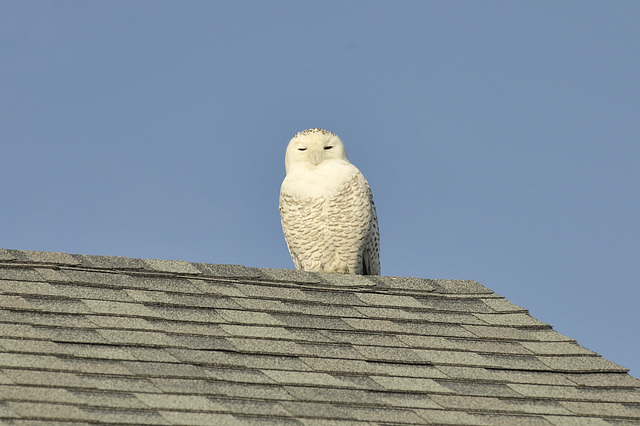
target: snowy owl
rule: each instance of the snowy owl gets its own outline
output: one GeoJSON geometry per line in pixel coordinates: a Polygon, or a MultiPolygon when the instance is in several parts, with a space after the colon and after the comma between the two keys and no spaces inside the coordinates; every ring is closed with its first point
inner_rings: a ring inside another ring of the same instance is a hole
{"type": "Polygon", "coordinates": [[[285,160],[286,176],[281,187],[279,206],[283,231],[290,254],[297,269],[314,272],[329,272],[372,275],[380,275],[380,243],[377,216],[370,187],[361,172],[349,162],[343,143],[337,135],[324,129],[314,128],[297,133],[290,141],[286,151],[285,160]]]}

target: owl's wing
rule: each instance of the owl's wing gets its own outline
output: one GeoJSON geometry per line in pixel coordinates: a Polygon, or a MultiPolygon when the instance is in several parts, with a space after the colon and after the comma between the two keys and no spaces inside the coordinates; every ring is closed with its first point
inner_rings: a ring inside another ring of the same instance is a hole
{"type": "Polygon", "coordinates": [[[368,235],[365,244],[362,261],[362,275],[380,275],[380,236],[377,215],[371,189],[365,179],[366,192],[370,205],[370,213],[371,217],[368,235]]]}
{"type": "Polygon", "coordinates": [[[297,255],[297,251],[294,243],[297,232],[296,218],[292,211],[295,206],[288,194],[281,192],[279,202],[279,208],[281,220],[281,223],[284,235],[288,250],[297,270],[303,268],[297,255]]]}

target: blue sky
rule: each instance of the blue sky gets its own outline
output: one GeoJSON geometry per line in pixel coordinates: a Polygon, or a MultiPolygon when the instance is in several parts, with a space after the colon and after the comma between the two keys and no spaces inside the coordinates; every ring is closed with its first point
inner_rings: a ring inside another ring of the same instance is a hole
{"type": "Polygon", "coordinates": [[[382,236],[382,271],[384,275],[477,280],[581,343],[640,376],[639,244],[640,185],[640,1],[507,2],[256,1],[3,1],[0,6],[0,179],[1,183],[0,248],[171,259],[275,268],[293,268],[282,234],[277,207],[287,142],[297,131],[319,126],[339,134],[351,159],[367,177],[375,196],[382,236]]]}

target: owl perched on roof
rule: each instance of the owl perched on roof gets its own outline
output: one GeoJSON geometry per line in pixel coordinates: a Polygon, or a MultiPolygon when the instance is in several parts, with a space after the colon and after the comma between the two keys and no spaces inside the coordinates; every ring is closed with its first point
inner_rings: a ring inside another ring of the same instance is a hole
{"type": "Polygon", "coordinates": [[[287,147],[285,159],[286,175],[281,187],[279,206],[283,231],[293,261],[297,269],[314,272],[329,272],[371,275],[380,275],[380,246],[378,222],[372,194],[367,181],[359,170],[349,162],[343,143],[337,135],[326,130],[315,128],[296,133],[287,147]]]}

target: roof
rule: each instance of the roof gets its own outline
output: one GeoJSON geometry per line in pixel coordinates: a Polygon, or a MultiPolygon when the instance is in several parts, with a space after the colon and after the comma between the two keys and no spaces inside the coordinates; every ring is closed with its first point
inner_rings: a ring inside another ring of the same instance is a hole
{"type": "Polygon", "coordinates": [[[0,249],[0,422],[32,424],[58,422],[135,424],[385,424],[582,424],[640,423],[640,382],[624,369],[582,346],[475,281],[322,274],[238,266],[0,249]]]}

